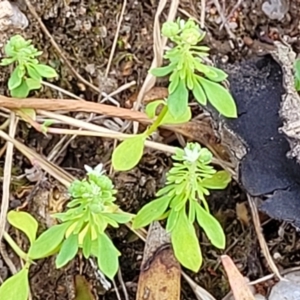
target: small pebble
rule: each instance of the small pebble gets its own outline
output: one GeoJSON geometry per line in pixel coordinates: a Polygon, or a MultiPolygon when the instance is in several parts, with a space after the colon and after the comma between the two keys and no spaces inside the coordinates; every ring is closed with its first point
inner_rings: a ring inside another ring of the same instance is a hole
{"type": "Polygon", "coordinates": [[[274,285],[272,289],[269,297],[268,300],[299,300],[300,298],[300,285],[290,281],[280,281],[274,285]]]}

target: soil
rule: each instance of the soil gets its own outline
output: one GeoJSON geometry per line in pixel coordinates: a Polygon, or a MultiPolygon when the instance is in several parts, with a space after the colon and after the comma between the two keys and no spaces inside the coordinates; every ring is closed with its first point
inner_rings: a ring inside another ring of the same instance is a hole
{"type": "MultiPolygon", "coordinates": [[[[136,80],[136,84],[115,96],[120,106],[125,106],[127,100],[139,90],[149,70],[153,56],[153,23],[158,4],[158,0],[128,0],[117,43],[117,47],[106,79],[103,80],[114,40],[123,1],[89,0],[48,0],[44,1],[36,0],[33,4],[38,14],[54,39],[79,74],[96,85],[104,92],[108,93],[125,84],[136,80]]],[[[237,183],[232,182],[226,190],[213,192],[208,201],[212,212],[218,218],[226,232],[227,244],[225,251],[220,251],[212,247],[204,235],[200,235],[204,263],[199,273],[187,272],[195,281],[218,299],[222,299],[229,291],[229,287],[225,272],[219,260],[219,254],[226,253],[231,257],[243,275],[252,280],[257,279],[269,274],[270,270],[261,252],[251,220],[246,196],[237,183]]],[[[207,34],[205,41],[211,48],[211,59],[220,59],[224,62],[234,62],[272,46],[272,40],[287,37],[296,53],[300,47],[300,43],[297,38],[300,10],[295,1],[291,1],[290,9],[281,21],[269,19],[261,10],[261,1],[245,0],[230,16],[229,22],[233,36],[224,28],[220,29],[220,16],[212,1],[206,1],[205,27],[207,34]]],[[[76,289],[75,276],[81,273],[96,299],[118,300],[115,289],[119,290],[123,299],[120,279],[115,281],[117,286],[106,291],[103,286],[103,281],[98,274],[95,262],[78,257],[67,268],[56,270],[52,258],[41,261],[31,269],[30,276],[32,299],[72,299],[76,289]]],[[[37,218],[41,226],[41,231],[54,221],[48,215],[63,208],[66,200],[66,189],[48,175],[40,180],[22,176],[31,168],[31,163],[18,152],[14,152],[12,191],[10,205],[10,209],[24,207],[37,218]]],[[[138,166],[129,172],[111,173],[111,177],[118,192],[118,203],[124,211],[136,213],[140,207],[153,198],[157,190],[163,186],[166,173],[171,165],[171,159],[167,154],[157,151],[147,150],[138,166]]],[[[111,154],[114,146],[114,140],[95,137],[77,137],[60,153],[55,162],[78,178],[84,177],[84,165],[95,166],[101,162],[109,174],[111,154]]],[[[55,67],[60,76],[54,84],[90,101],[98,101],[98,94],[76,78],[60,58],[48,39],[42,31],[37,21],[30,13],[25,4],[18,4],[29,20],[29,26],[21,33],[24,37],[32,39],[35,46],[43,51],[42,61],[55,67]]],[[[131,300],[135,299],[136,290],[143,253],[144,243],[124,225],[110,233],[113,241],[122,254],[120,261],[120,272],[131,300]]],[[[282,270],[299,265],[299,235],[293,227],[262,215],[262,220],[266,220],[263,230],[272,255],[277,258],[276,263],[282,270]]],[[[51,153],[63,136],[42,134],[20,122],[16,138],[45,157],[51,153]]],[[[201,0],[181,1],[177,15],[185,18],[186,12],[200,21],[201,0]]],[[[46,86],[42,91],[36,93],[35,97],[55,98],[63,95],[46,86]]],[[[228,16],[238,1],[219,0],[224,16],[228,16]]],[[[9,95],[6,87],[10,70],[2,69],[0,88],[4,95],[9,95]]],[[[188,300],[196,299],[188,284],[182,281],[182,299],[188,300]]],[[[0,259],[0,276],[3,281],[11,275],[9,269],[4,260],[0,259]]],[[[105,126],[122,126],[117,119],[104,118],[96,122],[105,126]]],[[[19,268],[19,262],[7,245],[3,243],[3,249],[19,268]]],[[[11,230],[14,237],[26,249],[26,243],[22,236],[11,230]]],[[[79,118],[87,118],[84,114],[74,113],[70,106],[70,115],[79,118]]],[[[1,174],[4,164],[3,154],[0,158],[1,174]]],[[[158,85],[166,86],[165,82],[159,80],[158,85]]],[[[1,140],[1,147],[5,144],[1,140]]]]}

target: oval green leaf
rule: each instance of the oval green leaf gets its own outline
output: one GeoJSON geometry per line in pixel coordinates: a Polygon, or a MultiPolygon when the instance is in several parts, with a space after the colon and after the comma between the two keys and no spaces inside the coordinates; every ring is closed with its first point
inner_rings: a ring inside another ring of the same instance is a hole
{"type": "Polygon", "coordinates": [[[120,253],[106,234],[102,234],[98,236],[98,252],[96,256],[98,261],[98,265],[101,271],[108,277],[112,280],[118,271],[119,265],[118,257],[120,256],[120,253]]]}
{"type": "Polygon", "coordinates": [[[199,80],[203,88],[210,103],[215,107],[217,111],[226,117],[231,118],[236,118],[237,116],[237,108],[234,100],[229,91],[219,84],[203,78],[199,77],[199,80]]]}
{"type": "Polygon", "coordinates": [[[186,86],[185,85],[184,80],[180,80],[176,88],[173,93],[169,94],[167,101],[168,107],[170,113],[175,119],[181,117],[186,111],[185,107],[186,108],[188,104],[188,90],[186,86]]]}
{"type": "Polygon", "coordinates": [[[33,243],[30,248],[29,253],[29,257],[34,260],[34,259],[38,259],[46,257],[52,254],[54,250],[58,248],[58,246],[62,243],[66,231],[70,225],[69,221],[68,223],[58,224],[60,225],[55,225],[51,227],[42,233],[33,243]]]}
{"type": "Polygon", "coordinates": [[[166,210],[170,202],[171,198],[167,197],[168,196],[164,196],[162,197],[157,199],[149,203],[142,207],[136,216],[133,220],[133,224],[132,225],[135,229],[143,227],[149,225],[152,221],[156,220],[163,215],[163,214],[166,210]]]}
{"type": "Polygon", "coordinates": [[[91,238],[90,229],[89,229],[86,234],[83,241],[82,250],[83,254],[86,259],[88,259],[91,253],[92,249],[91,246],[92,248],[92,242],[91,238]]]}
{"type": "Polygon", "coordinates": [[[174,71],[171,75],[169,79],[170,83],[168,87],[168,91],[171,95],[173,93],[178,85],[180,78],[179,73],[178,71],[174,71]]]}
{"type": "Polygon", "coordinates": [[[150,73],[155,76],[158,77],[163,77],[169,74],[175,69],[176,65],[174,64],[169,64],[169,65],[162,67],[154,68],[150,70],[150,73]]]}
{"type": "Polygon", "coordinates": [[[22,82],[23,78],[24,74],[25,76],[25,70],[24,73],[20,67],[21,66],[17,66],[12,72],[8,82],[8,86],[9,90],[12,90],[20,86],[22,82]]]}
{"type": "Polygon", "coordinates": [[[67,239],[63,241],[61,248],[56,258],[55,265],[56,263],[56,268],[60,268],[64,266],[75,257],[78,251],[78,235],[74,234],[71,234],[67,239]]]}
{"type": "Polygon", "coordinates": [[[182,211],[179,213],[177,221],[171,233],[171,238],[175,256],[182,265],[187,268],[195,272],[198,272],[201,266],[202,262],[202,256],[200,247],[196,233],[193,224],[189,222],[186,214],[183,208],[182,211]]]}
{"type": "Polygon", "coordinates": [[[143,154],[145,139],[146,139],[143,135],[139,135],[132,138],[125,140],[120,144],[117,147],[114,151],[112,155],[112,164],[114,169],[118,171],[127,171],[133,168],[137,165],[141,158],[143,154]]]}
{"type": "Polygon", "coordinates": [[[223,170],[224,171],[219,171],[212,175],[212,177],[203,179],[201,182],[201,186],[210,189],[222,189],[226,188],[228,184],[231,180],[231,176],[230,175],[227,171],[223,170]]]}
{"type": "Polygon", "coordinates": [[[208,212],[202,207],[198,204],[199,205],[195,205],[196,211],[196,215],[197,221],[200,227],[203,229],[211,243],[216,247],[220,249],[224,249],[225,247],[226,242],[226,238],[223,230],[219,222],[208,212]]]}
{"type": "Polygon", "coordinates": [[[33,217],[29,214],[27,212],[17,211],[12,211],[14,210],[8,212],[7,218],[9,223],[16,228],[25,233],[29,240],[31,245],[35,240],[38,227],[38,224],[34,217],[33,217]]]}
{"type": "Polygon", "coordinates": [[[106,216],[120,224],[123,224],[128,223],[132,219],[134,215],[129,213],[123,212],[119,212],[121,213],[105,213],[106,216]]]}
{"type": "Polygon", "coordinates": [[[23,269],[5,281],[0,287],[0,299],[3,300],[28,300],[29,294],[28,270],[28,269],[24,267],[23,269]]]}
{"type": "Polygon", "coordinates": [[[223,70],[210,66],[207,66],[209,71],[206,73],[205,74],[205,75],[208,79],[213,81],[216,82],[221,82],[225,80],[228,76],[223,70]]]}
{"type": "Polygon", "coordinates": [[[160,125],[165,124],[177,124],[184,123],[188,122],[191,118],[192,116],[190,107],[186,106],[185,109],[180,117],[176,118],[172,115],[170,114],[169,109],[167,112],[160,124],[160,125]]]}
{"type": "Polygon", "coordinates": [[[21,84],[17,87],[11,90],[10,91],[12,97],[19,98],[26,98],[28,95],[30,91],[27,85],[25,80],[22,80],[21,84]]]}
{"type": "Polygon", "coordinates": [[[42,77],[32,65],[34,64],[26,64],[26,67],[28,74],[31,78],[40,82],[42,79],[42,77]]]}
{"type": "Polygon", "coordinates": [[[31,65],[40,75],[41,76],[45,78],[53,78],[58,76],[57,72],[51,67],[43,64],[31,64],[31,65]]]}
{"type": "Polygon", "coordinates": [[[33,90],[40,89],[41,87],[41,82],[37,80],[30,78],[26,78],[25,80],[29,90],[33,90]]]}
{"type": "Polygon", "coordinates": [[[194,87],[192,91],[195,98],[198,103],[202,105],[206,105],[207,103],[207,98],[199,81],[198,82],[198,77],[200,76],[195,76],[194,79],[194,87]]]}
{"type": "Polygon", "coordinates": [[[15,57],[12,57],[8,58],[3,58],[0,63],[1,66],[7,66],[7,65],[11,64],[16,61],[16,58],[15,57]]]}

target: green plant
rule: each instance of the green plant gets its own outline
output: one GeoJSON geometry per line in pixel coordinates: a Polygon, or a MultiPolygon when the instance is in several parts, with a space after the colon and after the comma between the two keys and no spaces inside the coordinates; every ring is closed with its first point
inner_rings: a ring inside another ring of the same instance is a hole
{"type": "Polygon", "coordinates": [[[124,171],[131,169],[138,163],[142,156],[146,139],[162,124],[177,124],[187,122],[191,119],[191,112],[188,105],[189,91],[191,91],[198,102],[202,105],[206,105],[208,100],[223,116],[237,118],[237,109],[234,101],[230,93],[219,83],[227,79],[227,74],[223,71],[217,68],[204,64],[204,60],[208,55],[209,48],[204,46],[198,46],[198,43],[202,41],[205,35],[192,20],[185,21],[178,19],[177,22],[167,22],[163,24],[162,30],[162,34],[173,42],[175,46],[166,52],[164,57],[169,61],[169,65],[149,70],[153,75],[159,77],[170,75],[169,79],[170,83],[168,87],[169,94],[167,101],[161,100],[155,101],[147,105],[146,110],[147,116],[155,121],[144,133],[132,137],[122,142],[115,150],[112,157],[112,163],[115,170],[124,171]],[[157,117],[156,110],[160,104],[163,107],[157,117]]]}
{"type": "Polygon", "coordinates": [[[295,83],[295,89],[298,91],[300,91],[300,59],[297,59],[295,62],[294,67],[295,78],[294,76],[295,83]]]}
{"type": "Polygon", "coordinates": [[[16,228],[22,231],[27,237],[30,243],[28,253],[23,252],[7,232],[4,233],[4,237],[7,242],[21,259],[23,260],[24,264],[22,269],[2,283],[0,287],[0,299],[3,300],[27,300],[29,296],[29,281],[28,277],[29,269],[33,261],[29,254],[30,251],[33,244],[36,240],[36,236],[38,227],[38,223],[29,213],[23,212],[9,211],[7,218],[9,223],[16,228]]]}
{"type": "Polygon", "coordinates": [[[208,55],[209,48],[204,46],[197,46],[203,39],[205,34],[193,20],[184,21],[178,18],[177,22],[167,22],[162,25],[162,34],[171,40],[175,45],[172,49],[168,50],[164,57],[170,62],[167,66],[156,68],[149,71],[155,76],[160,77],[170,75],[169,79],[170,83],[168,88],[169,92],[169,96],[167,101],[170,112],[174,117],[179,117],[184,111],[187,106],[189,90],[191,90],[196,100],[202,105],[206,105],[208,100],[223,116],[233,118],[237,117],[237,110],[234,100],[228,90],[219,84],[227,78],[227,74],[223,71],[217,68],[203,64],[204,60],[208,55]]]}
{"type": "Polygon", "coordinates": [[[205,198],[209,193],[209,189],[223,189],[227,186],[231,179],[229,174],[225,171],[217,171],[211,166],[212,154],[208,149],[202,147],[198,144],[189,143],[184,149],[177,149],[176,154],[172,157],[176,161],[167,175],[167,181],[165,186],[157,192],[157,199],[147,204],[141,209],[133,220],[133,227],[138,228],[146,226],[155,220],[160,220],[167,219],[166,226],[166,230],[170,233],[172,244],[176,258],[183,266],[196,272],[198,271],[202,263],[201,249],[199,244],[194,225],[195,220],[202,229],[203,229],[211,243],[217,248],[224,249],[225,245],[225,236],[222,228],[218,221],[210,214],[209,208],[205,198]]]}
{"type": "Polygon", "coordinates": [[[54,214],[54,217],[60,220],[61,224],[55,225],[43,232],[33,244],[29,252],[30,257],[33,259],[44,257],[58,253],[56,260],[56,267],[60,268],[64,266],[75,257],[79,249],[81,249],[84,257],[88,259],[91,255],[97,258],[99,269],[112,280],[118,269],[118,257],[120,254],[105,231],[109,225],[116,228],[121,224],[129,222],[132,218],[131,214],[121,211],[118,206],[114,203],[116,190],[114,190],[112,182],[104,173],[101,163],[94,170],[86,165],[87,174],[87,178],[80,180],[76,180],[70,185],[69,190],[72,200],[68,203],[66,212],[54,214]]]}
{"type": "Polygon", "coordinates": [[[18,98],[26,98],[31,90],[41,89],[42,78],[52,78],[57,76],[56,71],[52,67],[39,63],[37,57],[41,55],[43,51],[39,51],[31,44],[31,40],[25,40],[22,36],[18,35],[13,35],[10,39],[6,44],[4,48],[5,53],[7,57],[2,59],[0,65],[5,66],[12,64],[16,65],[9,79],[8,83],[8,87],[12,96],[18,98]]]}
{"type": "Polygon", "coordinates": [[[120,254],[105,231],[109,225],[116,228],[121,224],[129,222],[132,218],[131,214],[121,211],[118,206],[114,204],[116,190],[113,189],[113,185],[111,181],[104,173],[101,163],[94,169],[86,166],[87,174],[87,178],[81,180],[76,180],[70,185],[69,190],[72,200],[68,203],[66,212],[58,213],[53,216],[62,221],[60,224],[52,226],[36,238],[38,223],[31,215],[25,212],[10,211],[8,214],[8,222],[16,228],[24,232],[28,238],[30,244],[28,253],[25,253],[5,231],[4,238],[16,253],[24,262],[23,268],[16,274],[7,279],[0,287],[0,300],[27,300],[29,295],[29,287],[28,274],[31,264],[36,260],[57,254],[56,261],[56,267],[60,268],[64,266],[75,257],[80,248],[85,258],[92,256],[96,257],[98,262],[98,266],[105,275],[112,279],[118,270],[118,257],[120,254]]]}

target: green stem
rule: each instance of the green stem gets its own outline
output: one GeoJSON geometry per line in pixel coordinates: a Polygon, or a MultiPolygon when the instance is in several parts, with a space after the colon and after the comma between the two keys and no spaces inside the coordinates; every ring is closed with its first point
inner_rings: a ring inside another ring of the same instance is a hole
{"type": "Polygon", "coordinates": [[[160,125],[163,119],[168,111],[168,106],[166,105],[164,105],[163,109],[162,109],[157,118],[152,125],[148,128],[144,134],[147,136],[149,136],[154,132],[155,132],[160,125]]]}
{"type": "Polygon", "coordinates": [[[27,262],[28,261],[28,257],[27,255],[16,243],[6,231],[5,230],[3,236],[6,241],[18,256],[22,259],[27,262]]]}

